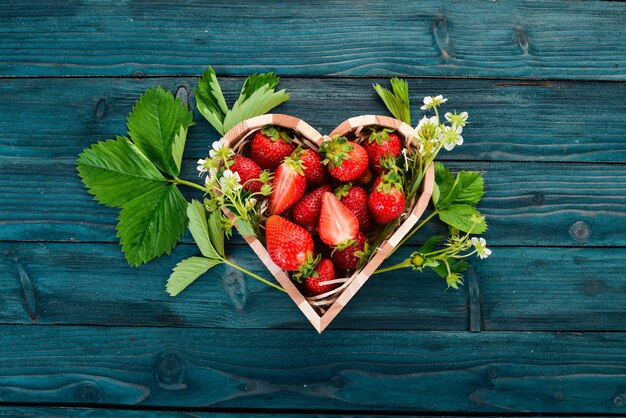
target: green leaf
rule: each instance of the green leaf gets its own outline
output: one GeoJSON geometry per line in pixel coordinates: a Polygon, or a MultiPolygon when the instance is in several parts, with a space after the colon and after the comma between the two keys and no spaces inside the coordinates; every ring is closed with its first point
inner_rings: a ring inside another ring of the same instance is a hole
{"type": "Polygon", "coordinates": [[[162,184],[161,186],[141,195],[126,203],[123,207],[118,218],[117,235],[120,239],[120,243],[129,263],[135,266],[148,261],[165,253],[169,254],[184,233],[187,219],[185,211],[187,203],[178,189],[172,184],[162,184]]]}
{"type": "Polygon", "coordinates": [[[218,259],[212,259],[201,257],[190,257],[178,263],[171,273],[166,285],[166,291],[171,296],[176,296],[197,279],[211,268],[223,262],[218,259]]]}
{"type": "Polygon", "coordinates": [[[426,254],[432,251],[438,242],[439,242],[443,239],[443,235],[435,235],[431,237],[417,250],[417,251],[422,254],[426,254]]]}
{"type": "Polygon", "coordinates": [[[410,125],[411,123],[410,104],[408,94],[408,84],[405,80],[393,77],[390,81],[392,87],[392,91],[383,87],[378,84],[374,84],[373,87],[385,104],[392,115],[393,115],[398,119],[410,125]]]}
{"type": "Polygon", "coordinates": [[[225,257],[224,246],[224,231],[220,213],[217,211],[215,211],[210,214],[208,221],[209,233],[213,246],[216,249],[220,256],[225,257]]]}
{"type": "Polygon", "coordinates": [[[225,100],[215,72],[210,66],[208,69],[204,71],[202,76],[198,81],[198,88],[194,89],[194,93],[196,98],[197,107],[200,112],[207,120],[222,136],[226,131],[223,126],[223,122],[227,112],[229,110],[225,100]]]}
{"type": "Polygon", "coordinates": [[[205,208],[198,200],[192,200],[192,202],[187,205],[187,213],[189,220],[188,227],[195,241],[201,252],[205,257],[219,259],[220,256],[214,247],[209,236],[209,228],[207,220],[205,208]]]}
{"type": "Polygon", "coordinates": [[[96,143],[79,155],[77,162],[78,172],[84,183],[97,201],[106,205],[119,208],[129,201],[145,193],[161,187],[166,180],[154,165],[125,138],[119,137],[115,140],[111,140],[96,143]]]}
{"type": "Polygon", "coordinates": [[[135,104],[132,111],[128,116],[127,123],[130,138],[140,151],[163,172],[175,177],[180,173],[172,151],[176,136],[180,135],[181,127],[186,131],[192,124],[193,115],[181,101],[174,98],[171,92],[166,92],[160,87],[156,87],[147,90],[144,94],[135,104]]]}
{"type": "Polygon", "coordinates": [[[247,221],[241,219],[237,219],[236,222],[236,226],[238,231],[242,236],[245,235],[250,235],[254,236],[255,232],[253,227],[251,223],[247,221]]]}
{"type": "Polygon", "coordinates": [[[260,89],[264,86],[267,86],[267,88],[272,89],[278,85],[279,81],[279,77],[275,73],[271,72],[270,73],[254,74],[248,77],[243,84],[241,92],[237,102],[242,102],[246,100],[256,91],[260,89]]]}
{"type": "MultiPolygon", "coordinates": [[[[461,273],[465,271],[469,268],[469,264],[464,260],[460,260],[456,261],[452,259],[447,259],[449,264],[451,273],[461,273]]],[[[436,272],[439,276],[445,279],[448,274],[448,270],[445,263],[441,262],[436,266],[430,266],[432,270],[436,272]]]]}
{"type": "Polygon", "coordinates": [[[484,181],[480,173],[476,172],[462,171],[457,176],[457,181],[460,190],[455,199],[454,202],[468,204],[472,206],[476,206],[484,195],[484,181]]]}
{"type": "Polygon", "coordinates": [[[455,179],[453,175],[450,170],[445,167],[441,162],[435,162],[434,171],[435,169],[435,183],[437,187],[437,196],[433,191],[433,202],[437,208],[442,207],[440,202],[447,197],[450,193],[455,183],[455,179]]]}
{"type": "Polygon", "coordinates": [[[178,133],[175,135],[174,140],[172,147],[172,155],[175,165],[176,163],[177,172],[180,173],[182,161],[183,154],[185,146],[187,133],[187,128],[181,125],[178,133]]]}
{"type": "Polygon", "coordinates": [[[286,93],[284,89],[276,91],[268,85],[264,85],[252,93],[249,97],[242,101],[238,100],[230,111],[226,115],[224,119],[223,128],[225,133],[242,121],[256,116],[265,114],[275,107],[286,101],[290,98],[290,94],[286,93]]]}
{"type": "Polygon", "coordinates": [[[471,228],[471,233],[476,234],[481,234],[488,228],[484,221],[475,225],[471,218],[481,216],[479,211],[467,204],[456,204],[440,211],[439,216],[440,220],[454,228],[464,232],[469,232],[471,228]]]}

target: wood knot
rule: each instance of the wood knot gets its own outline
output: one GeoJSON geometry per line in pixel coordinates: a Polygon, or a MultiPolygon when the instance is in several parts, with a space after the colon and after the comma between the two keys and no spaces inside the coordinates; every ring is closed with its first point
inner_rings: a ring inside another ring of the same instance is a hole
{"type": "Polygon", "coordinates": [[[343,387],[344,387],[345,383],[344,379],[340,376],[334,376],[331,380],[332,385],[336,388],[339,389],[343,387]]]}
{"type": "Polygon", "coordinates": [[[571,237],[579,244],[583,244],[587,242],[590,237],[592,233],[591,227],[586,222],[582,221],[577,221],[570,227],[569,232],[571,237]]]}
{"type": "Polygon", "coordinates": [[[223,280],[223,284],[234,306],[237,310],[242,311],[246,304],[248,291],[247,293],[246,281],[241,272],[232,268],[226,268],[223,280]]]}
{"type": "Polygon", "coordinates": [[[105,98],[104,97],[100,97],[97,101],[95,106],[94,109],[94,116],[98,119],[103,119],[106,115],[109,109],[108,104],[105,98]]]}
{"type": "Polygon", "coordinates": [[[188,386],[183,383],[186,367],[184,361],[179,354],[166,352],[160,354],[157,359],[155,367],[155,379],[160,387],[167,390],[180,390],[184,389],[188,386]]]}
{"type": "Polygon", "coordinates": [[[613,403],[616,407],[621,408],[624,404],[624,399],[622,396],[618,395],[613,398],[613,403]]]}
{"type": "Polygon", "coordinates": [[[140,79],[144,77],[145,77],[145,73],[143,71],[139,70],[136,70],[131,73],[131,77],[135,78],[139,78],[140,79]]]}
{"type": "Polygon", "coordinates": [[[183,104],[188,105],[189,103],[189,89],[184,85],[180,85],[176,87],[175,94],[175,98],[180,100],[183,104]]]}
{"type": "Polygon", "coordinates": [[[539,193],[534,193],[533,196],[533,200],[534,204],[538,206],[542,206],[544,203],[545,199],[543,194],[539,193]]]}
{"type": "Polygon", "coordinates": [[[25,310],[29,317],[34,323],[38,318],[38,314],[37,309],[38,305],[37,301],[37,297],[34,284],[23,266],[21,263],[17,262],[16,267],[20,283],[23,293],[23,302],[25,310]]]}
{"type": "Polygon", "coordinates": [[[498,377],[498,369],[495,367],[492,366],[487,369],[487,374],[490,379],[493,379],[498,377]]]}
{"type": "Polygon", "coordinates": [[[514,41],[517,43],[521,50],[523,55],[529,55],[529,43],[527,31],[521,26],[516,26],[514,30],[514,41]]]}
{"type": "Polygon", "coordinates": [[[452,53],[451,53],[449,32],[448,29],[448,24],[447,20],[443,14],[439,14],[433,22],[432,29],[434,41],[437,48],[441,53],[441,58],[447,59],[451,57],[452,53]]]}
{"type": "Polygon", "coordinates": [[[99,403],[103,401],[103,394],[101,388],[96,384],[92,382],[85,382],[78,387],[76,391],[76,398],[79,402],[84,403],[99,403]]]}

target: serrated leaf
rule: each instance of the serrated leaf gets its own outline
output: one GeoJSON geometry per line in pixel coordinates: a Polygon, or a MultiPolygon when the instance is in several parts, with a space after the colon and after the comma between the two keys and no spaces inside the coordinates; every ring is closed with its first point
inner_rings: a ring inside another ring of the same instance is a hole
{"type": "Polygon", "coordinates": [[[464,203],[472,206],[476,206],[484,195],[484,181],[480,173],[476,172],[463,171],[458,174],[456,180],[460,190],[453,203],[464,203]]]}
{"type": "Polygon", "coordinates": [[[216,249],[220,256],[225,257],[224,246],[224,231],[221,219],[221,214],[217,211],[215,211],[210,214],[208,221],[209,235],[214,248],[216,249]]]}
{"type": "Polygon", "coordinates": [[[404,80],[395,77],[390,80],[392,91],[374,83],[373,87],[383,101],[390,112],[394,116],[398,119],[410,125],[411,123],[410,104],[408,94],[408,83],[404,80]]]}
{"type": "Polygon", "coordinates": [[[176,177],[179,173],[179,169],[174,159],[172,150],[176,135],[180,133],[181,125],[185,129],[192,125],[193,115],[179,99],[175,99],[170,91],[166,92],[160,87],[156,87],[147,90],[144,94],[135,104],[127,120],[127,125],[130,137],[133,143],[163,172],[176,177]]]}
{"type": "Polygon", "coordinates": [[[141,195],[126,203],[123,207],[118,218],[119,222],[116,228],[122,249],[129,263],[135,266],[149,261],[165,253],[169,254],[184,233],[187,219],[185,208],[187,203],[178,189],[172,184],[162,184],[161,186],[141,195]]]}
{"type": "Polygon", "coordinates": [[[464,204],[456,204],[440,211],[439,216],[440,220],[454,228],[464,232],[469,232],[471,228],[471,233],[476,234],[482,234],[487,228],[485,221],[475,225],[471,218],[473,216],[477,217],[481,216],[479,211],[470,205],[464,204]]]}
{"type": "Polygon", "coordinates": [[[267,86],[268,89],[273,89],[279,84],[279,77],[275,73],[271,72],[270,73],[254,74],[246,78],[241,90],[240,95],[236,103],[240,103],[246,100],[256,91],[260,89],[264,86],[267,86]]]}
{"type": "Polygon", "coordinates": [[[436,199],[434,191],[432,198],[433,202],[437,208],[442,208],[441,202],[445,200],[450,193],[455,183],[455,179],[453,175],[449,169],[439,162],[435,162],[434,170],[435,172],[435,183],[437,187],[437,194],[436,199]]]}
{"type": "Polygon", "coordinates": [[[77,162],[78,172],[84,183],[98,202],[113,207],[121,207],[129,201],[145,193],[162,186],[166,180],[154,165],[125,138],[117,136],[117,139],[96,143],[79,155],[77,162]]]}
{"type": "Polygon", "coordinates": [[[247,221],[241,219],[237,219],[236,224],[237,229],[239,233],[243,236],[243,235],[254,236],[255,232],[253,227],[251,223],[247,221]]]}
{"type": "Polygon", "coordinates": [[[432,251],[438,242],[439,242],[443,239],[443,235],[435,235],[431,237],[417,250],[417,251],[422,254],[426,254],[432,251]]]}
{"type": "MultiPolygon", "coordinates": [[[[461,273],[465,271],[469,268],[469,264],[465,260],[461,260],[455,261],[451,259],[447,259],[449,264],[451,273],[461,273]]],[[[439,276],[445,279],[448,274],[448,270],[445,263],[440,263],[436,266],[430,266],[432,270],[436,272],[439,276]]]]}
{"type": "Polygon", "coordinates": [[[205,208],[203,206],[198,200],[192,200],[192,202],[187,205],[188,227],[195,241],[201,252],[205,257],[218,259],[220,256],[214,247],[209,236],[209,228],[207,220],[205,208]]]}
{"type": "Polygon", "coordinates": [[[276,92],[266,84],[252,93],[247,99],[241,102],[236,102],[231,110],[225,115],[223,126],[225,133],[240,122],[253,117],[265,114],[275,107],[286,101],[290,98],[290,94],[286,93],[284,89],[276,92]]]}
{"type": "Polygon", "coordinates": [[[223,262],[222,260],[216,259],[212,259],[201,257],[190,257],[178,263],[173,270],[166,284],[166,291],[171,296],[176,296],[197,279],[211,268],[223,262]]]}
{"type": "Polygon", "coordinates": [[[211,66],[203,72],[202,76],[198,81],[199,85],[194,90],[198,110],[217,131],[221,134],[225,133],[223,125],[224,118],[229,109],[224,98],[223,94],[216,75],[211,66]]]}
{"type": "Polygon", "coordinates": [[[188,130],[187,128],[181,125],[179,131],[175,136],[174,141],[172,147],[172,155],[175,165],[176,163],[177,172],[180,173],[183,155],[186,142],[186,138],[188,130]]]}

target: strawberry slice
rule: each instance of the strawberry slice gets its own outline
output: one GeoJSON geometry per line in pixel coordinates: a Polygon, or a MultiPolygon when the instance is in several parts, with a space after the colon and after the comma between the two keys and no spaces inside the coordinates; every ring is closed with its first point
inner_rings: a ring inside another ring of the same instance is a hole
{"type": "Polygon", "coordinates": [[[322,204],[320,213],[319,230],[319,235],[323,242],[329,245],[337,247],[346,245],[352,241],[357,235],[359,231],[359,222],[355,215],[330,192],[325,192],[322,197],[322,204]]]}
{"type": "Polygon", "coordinates": [[[306,186],[306,179],[304,175],[301,161],[288,157],[280,164],[276,170],[274,179],[272,185],[272,193],[269,200],[269,210],[272,215],[282,214],[294,204],[303,196],[306,186]]]}

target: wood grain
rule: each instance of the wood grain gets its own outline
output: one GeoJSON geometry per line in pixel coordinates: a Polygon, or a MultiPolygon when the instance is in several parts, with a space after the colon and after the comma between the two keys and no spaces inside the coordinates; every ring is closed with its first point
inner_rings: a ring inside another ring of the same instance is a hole
{"type": "Polygon", "coordinates": [[[560,413],[573,412],[617,413],[622,411],[626,334],[516,333],[403,332],[380,331],[373,333],[346,331],[329,331],[319,336],[313,331],[206,330],[184,329],[6,326],[0,336],[0,402],[53,402],[58,405],[81,402],[133,405],[238,408],[274,408],[370,411],[381,410],[398,411],[549,412],[560,413]]]}
{"type": "Polygon", "coordinates": [[[53,0],[34,3],[10,3],[1,9],[3,47],[0,51],[0,76],[133,75],[198,75],[209,62],[221,73],[242,75],[265,70],[274,70],[283,75],[393,75],[552,78],[623,80],[626,74],[623,58],[626,51],[626,5],[619,2],[564,2],[558,1],[526,2],[510,1],[488,2],[473,0],[462,3],[400,0],[393,3],[393,9],[383,2],[318,1],[308,2],[307,7],[284,1],[217,1],[208,6],[202,1],[187,0],[176,5],[159,1],[130,2],[122,4],[67,2],[61,7],[53,0]]]}
{"type": "MultiPolygon", "coordinates": [[[[486,195],[479,207],[488,217],[489,229],[486,236],[493,245],[613,246],[626,244],[626,165],[599,165],[539,163],[510,163],[450,162],[449,166],[454,170],[478,170],[485,175],[486,195]]],[[[100,205],[90,196],[77,175],[74,160],[53,159],[30,169],[32,162],[26,158],[8,158],[0,167],[0,200],[4,201],[0,209],[0,240],[11,241],[21,240],[28,241],[116,242],[115,225],[118,211],[100,205]]],[[[184,177],[197,181],[194,160],[186,160],[183,165],[184,177]]],[[[431,224],[413,242],[423,241],[429,234],[443,232],[443,228],[431,224]]],[[[201,196],[183,189],[188,198],[201,196]]],[[[188,234],[183,241],[191,242],[188,234]]]]}
{"type": "MultiPolygon", "coordinates": [[[[0,302],[0,324],[72,324],[124,326],[239,328],[292,328],[310,330],[311,326],[293,302],[285,295],[230,268],[220,266],[213,269],[175,299],[165,294],[165,282],[175,264],[182,259],[200,253],[194,245],[180,245],[170,257],[165,256],[139,268],[129,267],[115,244],[97,244],[3,243],[0,247],[0,284],[4,295],[0,302]]],[[[391,329],[464,330],[468,328],[468,303],[466,290],[445,293],[445,282],[433,274],[419,275],[411,271],[381,275],[371,279],[332,324],[331,329],[391,329]]],[[[246,246],[228,248],[228,255],[248,269],[270,280],[272,275],[246,246]]],[[[408,255],[406,251],[397,253],[391,261],[399,262],[408,255]]]]}
{"type": "MultiPolygon", "coordinates": [[[[423,95],[443,93],[449,100],[446,110],[469,111],[471,124],[462,132],[466,142],[449,153],[442,153],[441,159],[498,161],[611,162],[625,163],[626,159],[626,122],[623,117],[626,112],[626,83],[526,82],[507,80],[427,79],[411,79],[410,85],[414,126],[423,113],[419,108],[423,95]]],[[[196,125],[190,128],[186,154],[188,158],[195,159],[203,157],[211,143],[220,137],[195,109],[193,87],[197,85],[197,78],[163,78],[149,79],[91,78],[87,79],[16,79],[0,83],[0,162],[6,157],[24,157],[42,159],[75,158],[82,149],[97,141],[111,138],[126,132],[126,117],[133,104],[148,87],[158,84],[170,89],[183,99],[188,99],[195,112],[196,125]]],[[[364,114],[388,114],[371,86],[373,82],[388,85],[388,79],[284,78],[280,84],[292,92],[292,99],[276,110],[304,119],[323,134],[327,134],[346,118],[364,114]]],[[[239,92],[243,79],[225,78],[222,83],[228,102],[232,105],[239,92]]]]}

